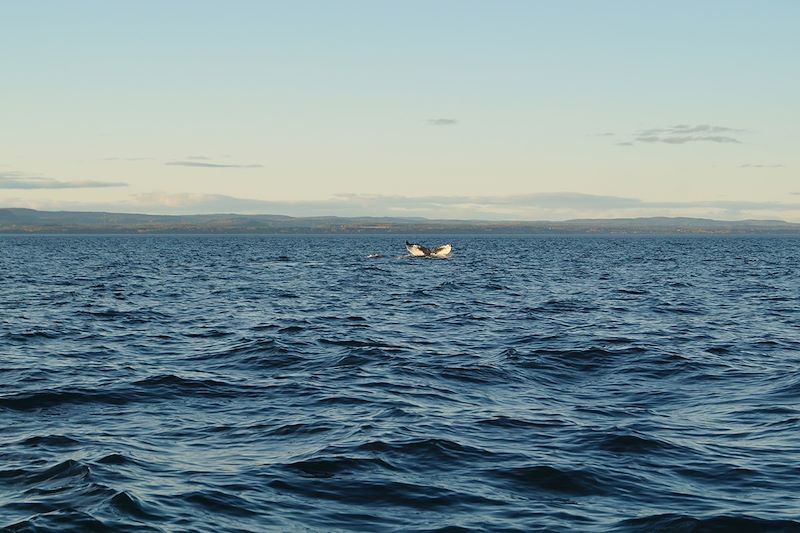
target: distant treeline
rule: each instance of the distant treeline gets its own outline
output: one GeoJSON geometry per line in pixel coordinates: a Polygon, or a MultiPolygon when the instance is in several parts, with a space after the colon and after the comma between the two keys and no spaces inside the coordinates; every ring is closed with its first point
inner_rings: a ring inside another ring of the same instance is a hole
{"type": "Polygon", "coordinates": [[[294,217],[279,215],[249,215],[227,214],[195,215],[151,215],[95,212],[55,212],[16,208],[0,208],[0,233],[11,234],[45,233],[56,234],[311,234],[336,234],[381,233],[414,234],[434,233],[557,234],[800,234],[800,224],[771,220],[723,221],[697,218],[667,217],[608,219],[580,219],[554,222],[544,221],[508,221],[438,220],[418,218],[368,217],[294,217]]]}

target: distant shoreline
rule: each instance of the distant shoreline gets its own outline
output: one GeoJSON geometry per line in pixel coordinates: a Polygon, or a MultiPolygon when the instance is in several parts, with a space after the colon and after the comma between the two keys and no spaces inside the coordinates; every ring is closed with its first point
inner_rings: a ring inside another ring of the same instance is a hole
{"type": "Polygon", "coordinates": [[[663,217],[608,219],[580,219],[561,221],[496,221],[474,220],[438,220],[418,218],[370,217],[292,217],[280,215],[251,215],[229,214],[194,215],[153,215],[94,212],[56,212],[14,208],[0,208],[0,234],[11,235],[47,234],[52,235],[101,235],[105,234],[176,235],[341,235],[444,234],[527,235],[800,235],[800,224],[774,220],[755,220],[723,221],[703,218],[663,217]]]}
{"type": "Polygon", "coordinates": [[[25,233],[0,231],[0,239],[19,237],[141,237],[212,237],[216,238],[233,237],[339,237],[344,238],[361,237],[395,236],[399,239],[417,238],[414,236],[439,237],[447,239],[462,237],[526,238],[562,237],[569,238],[613,238],[682,237],[702,239],[719,237],[742,238],[800,238],[800,232],[776,232],[724,233],[718,232],[694,233],[642,232],[638,233],[628,232],[561,233],[502,233],[468,232],[455,233],[451,232],[405,233],[346,233],[342,232],[336,233],[262,233],[253,232],[249,233],[167,232],[63,232],[59,233],[49,232],[29,232],[25,233]]]}

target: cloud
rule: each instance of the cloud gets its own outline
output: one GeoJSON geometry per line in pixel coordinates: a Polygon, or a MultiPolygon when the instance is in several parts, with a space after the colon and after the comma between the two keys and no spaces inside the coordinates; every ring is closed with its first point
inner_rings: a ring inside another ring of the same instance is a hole
{"type": "Polygon", "coordinates": [[[454,118],[435,118],[431,119],[428,119],[427,124],[434,126],[450,126],[457,125],[459,121],[454,118]]]}
{"type": "MultiPolygon", "coordinates": [[[[214,158],[201,155],[192,155],[179,159],[167,160],[165,164],[171,165],[225,168],[229,167],[234,168],[259,168],[263,165],[241,165],[218,163],[214,163],[214,158]],[[198,162],[206,162],[206,164],[202,164],[198,162]]],[[[158,161],[160,158],[152,157],[107,157],[102,160],[111,161],[158,161]]],[[[224,155],[220,157],[225,160],[230,157],[229,155],[224,155]]]]}
{"type": "Polygon", "coordinates": [[[694,142],[734,143],[742,143],[738,139],[726,136],[677,136],[669,137],[647,136],[639,136],[634,139],[639,142],[650,143],[683,144],[694,142]]]}
{"type": "Polygon", "coordinates": [[[204,168],[263,168],[263,165],[259,164],[234,164],[218,163],[206,161],[201,161],[197,160],[201,156],[196,156],[191,160],[185,160],[169,161],[165,163],[165,165],[174,166],[199,167],[204,168]]]}
{"type": "Polygon", "coordinates": [[[597,133],[592,135],[592,136],[597,137],[604,137],[613,136],[616,134],[613,132],[603,132],[601,133],[597,133]]]}
{"type": "Polygon", "coordinates": [[[744,129],[708,125],[704,124],[692,126],[685,124],[679,124],[671,127],[661,128],[655,128],[639,131],[643,135],[692,135],[699,134],[704,135],[726,133],[742,133],[748,131],[744,129]]]}
{"type": "Polygon", "coordinates": [[[615,143],[616,145],[621,146],[633,146],[634,144],[633,142],[629,142],[625,141],[627,142],[619,142],[615,143]]]}
{"type": "Polygon", "coordinates": [[[157,198],[162,201],[169,197],[169,203],[186,207],[207,209],[216,208],[226,212],[232,212],[241,209],[253,212],[315,215],[336,214],[407,215],[449,218],[499,218],[530,219],[529,213],[569,214],[568,218],[590,214],[600,215],[611,212],[623,213],[630,210],[645,213],[703,209],[718,214],[736,214],[746,211],[765,211],[787,209],[800,210],[800,204],[775,202],[736,201],[654,202],[628,197],[567,192],[550,192],[499,196],[425,196],[338,194],[328,200],[293,202],[243,199],[220,195],[201,195],[139,196],[137,200],[149,202],[157,198]]]}
{"type": "Polygon", "coordinates": [[[677,145],[699,142],[707,142],[723,144],[739,144],[743,142],[733,135],[747,132],[749,130],[704,124],[695,125],[683,124],[678,124],[670,127],[644,129],[633,132],[631,143],[659,143],[677,145]]]}
{"type": "Polygon", "coordinates": [[[738,166],[740,167],[738,168],[782,168],[785,166],[782,164],[743,164],[738,166]]]}
{"type": "Polygon", "coordinates": [[[127,183],[117,182],[109,182],[88,180],[70,181],[65,181],[39,176],[31,176],[16,172],[5,172],[0,174],[0,189],[63,189],[96,188],[121,187],[127,186],[127,183]]]}

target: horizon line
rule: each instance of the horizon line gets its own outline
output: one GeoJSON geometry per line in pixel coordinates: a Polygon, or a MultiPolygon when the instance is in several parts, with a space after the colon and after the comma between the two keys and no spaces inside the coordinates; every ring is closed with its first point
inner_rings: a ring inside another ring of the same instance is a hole
{"type": "Polygon", "coordinates": [[[105,214],[114,215],[129,215],[149,217],[202,217],[206,216],[269,217],[283,217],[293,219],[316,219],[320,218],[339,219],[382,219],[405,220],[419,220],[431,222],[463,222],[497,224],[510,223],[518,224],[533,223],[559,223],[589,221],[619,221],[654,220],[658,219],[669,220],[684,220],[705,221],[722,223],[765,222],[775,222],[789,225],[800,226],[800,222],[793,222],[782,219],[774,218],[759,219],[755,218],[731,219],[718,219],[706,217],[675,216],[663,215],[627,217],[607,217],[573,218],[560,220],[540,219],[491,219],[469,218],[432,218],[421,216],[371,215],[290,215],[272,213],[204,212],[206,213],[173,214],[101,210],[97,211],[85,210],[44,210],[25,207],[0,207],[0,211],[7,210],[27,211],[41,213],[105,214]]]}

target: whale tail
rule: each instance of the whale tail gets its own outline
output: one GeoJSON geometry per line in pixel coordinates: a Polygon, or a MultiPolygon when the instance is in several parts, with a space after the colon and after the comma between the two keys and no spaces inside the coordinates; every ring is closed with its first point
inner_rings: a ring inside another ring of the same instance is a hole
{"type": "Polygon", "coordinates": [[[452,245],[448,243],[448,244],[437,246],[433,248],[429,248],[417,243],[413,243],[406,241],[405,245],[410,255],[415,257],[424,256],[446,257],[452,251],[452,245]]]}
{"type": "Polygon", "coordinates": [[[412,243],[406,240],[406,248],[410,255],[415,256],[423,256],[430,255],[430,250],[426,247],[416,243],[412,243]]]}
{"type": "Polygon", "coordinates": [[[442,257],[449,255],[452,250],[452,246],[450,243],[442,245],[433,248],[430,255],[442,257]]]}

